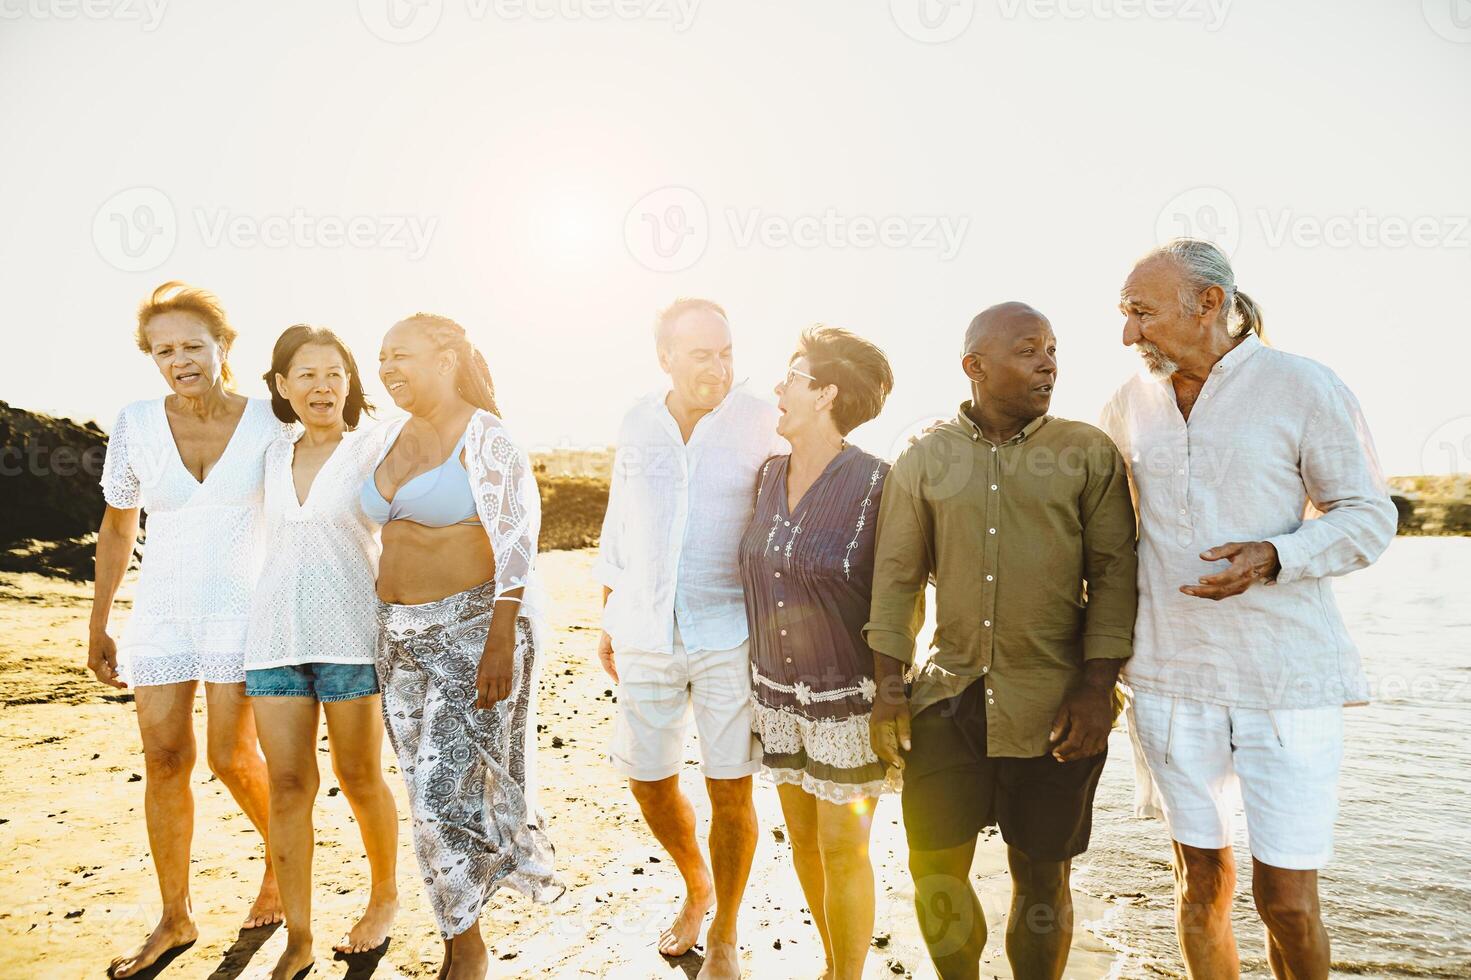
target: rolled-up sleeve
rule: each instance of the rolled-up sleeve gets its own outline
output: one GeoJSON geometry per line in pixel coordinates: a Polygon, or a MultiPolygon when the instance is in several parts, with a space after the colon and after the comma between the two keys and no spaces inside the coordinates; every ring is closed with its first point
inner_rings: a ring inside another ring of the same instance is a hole
{"type": "Polygon", "coordinates": [[[1125,461],[1112,441],[1101,432],[1089,453],[1089,475],[1080,500],[1084,566],[1087,596],[1083,641],[1084,659],[1126,659],[1132,655],[1132,639],[1137,609],[1137,525],[1125,461]]]}
{"type": "Polygon", "coordinates": [[[915,640],[924,623],[925,591],[933,566],[933,520],[921,490],[922,450],[913,445],[900,454],[886,480],[879,508],[870,619],[864,628],[865,639],[872,650],[908,665],[913,663],[915,640]]]}
{"type": "Polygon", "coordinates": [[[626,493],[626,471],[623,449],[616,450],[611,474],[608,500],[600,534],[598,556],[593,569],[595,579],[610,590],[617,588],[625,566],[622,503],[626,493]]]}
{"type": "Polygon", "coordinates": [[[1371,436],[1356,397],[1335,377],[1306,428],[1299,451],[1299,469],[1308,501],[1321,516],[1306,519],[1294,531],[1267,539],[1276,549],[1281,567],[1276,581],[1287,584],[1298,579],[1342,575],[1371,565],[1386,549],[1397,531],[1397,513],[1382,475],[1371,436]]]}

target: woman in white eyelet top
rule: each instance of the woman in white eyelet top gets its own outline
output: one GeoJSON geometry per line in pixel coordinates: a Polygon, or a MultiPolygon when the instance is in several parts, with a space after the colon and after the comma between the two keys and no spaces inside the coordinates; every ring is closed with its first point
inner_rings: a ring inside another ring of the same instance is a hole
{"type": "Polygon", "coordinates": [[[316,475],[304,501],[299,502],[293,474],[293,459],[300,431],[276,439],[266,451],[264,507],[268,559],[255,592],[245,658],[246,670],[315,663],[373,665],[378,641],[377,602],[374,586],[381,549],[378,526],[368,519],[359,502],[359,488],[375,468],[386,426],[373,424],[347,433],[316,475]]]}
{"type": "Polygon", "coordinates": [[[117,645],[120,679],[134,687],[192,681],[231,684],[245,681],[243,657],[253,589],[264,556],[261,514],[264,452],[269,443],[291,430],[276,419],[267,401],[251,398],[219,460],[200,481],[182,463],[167,416],[164,398],[129,403],[121,412],[111,433],[101,483],[107,504],[120,510],[142,507],[147,516],[147,538],[132,611],[117,645]]]}

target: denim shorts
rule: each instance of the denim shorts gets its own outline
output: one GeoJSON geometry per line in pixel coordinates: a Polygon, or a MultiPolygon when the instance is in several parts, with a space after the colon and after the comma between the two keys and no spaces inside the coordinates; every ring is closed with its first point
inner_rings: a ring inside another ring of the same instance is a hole
{"type": "Polygon", "coordinates": [[[323,663],[308,663],[246,671],[246,695],[256,697],[311,697],[320,702],[332,702],[348,700],[378,694],[380,689],[374,665],[370,663],[345,664],[323,663]]]}

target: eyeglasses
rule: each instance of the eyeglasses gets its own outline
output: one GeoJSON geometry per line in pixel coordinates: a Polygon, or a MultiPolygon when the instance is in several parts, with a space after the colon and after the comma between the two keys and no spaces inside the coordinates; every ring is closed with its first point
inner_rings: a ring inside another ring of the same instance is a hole
{"type": "Polygon", "coordinates": [[[789,368],[783,383],[784,386],[790,386],[794,383],[794,378],[799,377],[806,379],[810,382],[815,384],[817,380],[814,376],[793,368],[789,368]]]}

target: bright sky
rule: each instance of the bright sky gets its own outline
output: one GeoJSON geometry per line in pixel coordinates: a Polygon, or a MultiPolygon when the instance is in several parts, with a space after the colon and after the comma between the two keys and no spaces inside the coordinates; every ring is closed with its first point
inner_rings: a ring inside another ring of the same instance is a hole
{"type": "Polygon", "coordinates": [[[679,294],[712,296],[732,312],[738,375],[769,391],[803,326],[822,320],[876,340],[892,356],[898,385],[883,415],[855,435],[862,446],[887,455],[916,421],[951,412],[966,392],[956,356],[965,324],[983,306],[1020,298],[1048,313],[1061,340],[1056,413],[1089,420],[1138,362],[1119,342],[1118,291],[1134,259],[1159,239],[1190,230],[1231,244],[1240,285],[1261,303],[1275,344],[1328,362],[1359,395],[1390,474],[1471,468],[1470,304],[1471,267],[1471,4],[1467,0],[1274,2],[1262,0],[384,0],[226,4],[201,0],[0,0],[0,313],[9,343],[0,366],[0,397],[20,406],[110,424],[122,402],[164,393],[163,382],[131,341],[135,306],[160,281],[180,278],[217,291],[242,335],[232,359],[248,393],[259,395],[271,342],[288,325],[306,320],[338,329],[371,372],[383,331],[408,312],[427,309],[461,320],[488,357],[509,424],[528,447],[605,445],[629,401],[660,382],[649,329],[656,310],[679,294]]]}

